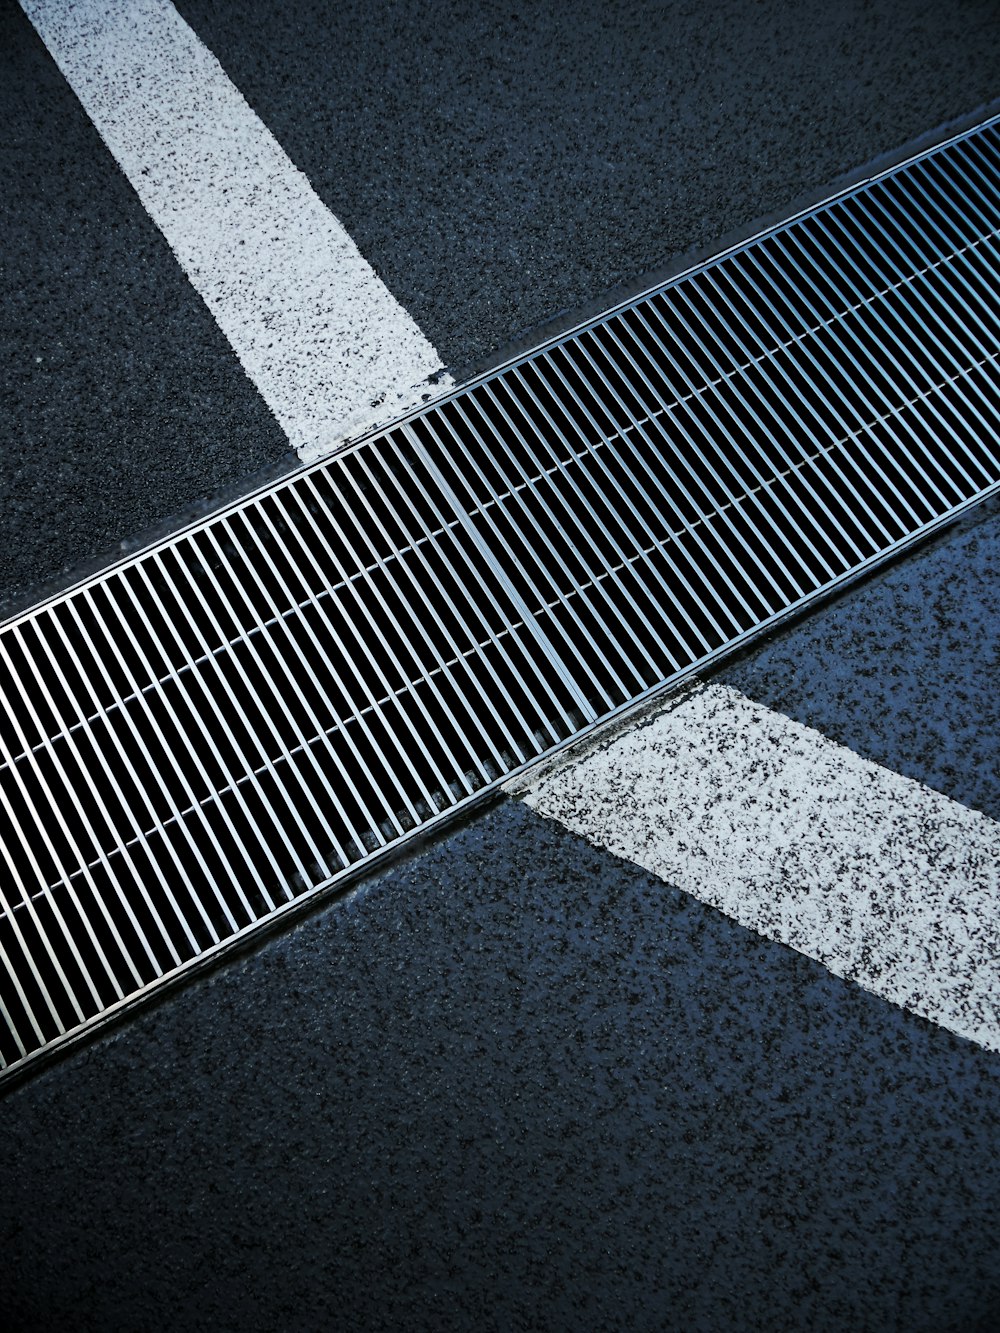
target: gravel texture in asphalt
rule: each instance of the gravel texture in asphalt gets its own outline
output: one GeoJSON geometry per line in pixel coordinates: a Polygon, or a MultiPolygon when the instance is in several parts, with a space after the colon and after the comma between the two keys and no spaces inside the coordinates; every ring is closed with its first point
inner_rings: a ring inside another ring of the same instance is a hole
{"type": "MultiPolygon", "coordinates": [[[[516,802],[501,802],[463,828],[38,1073],[3,1098],[0,1322],[14,1329],[543,1328],[991,1331],[1000,1325],[1000,1060],[740,927],[678,889],[597,850],[516,802]]],[[[996,4],[754,5],[519,6],[511,12],[442,5],[216,5],[184,0],[179,8],[454,369],[480,364],[545,322],[564,320],[770,216],[995,96],[1000,40],[996,4]]],[[[15,5],[2,9],[4,164],[10,175],[5,271],[0,611],[131,538],[286,460],[285,440],[15,5]]],[[[727,667],[718,678],[952,797],[997,817],[996,506],[727,667]]]]}
{"type": "MultiPolygon", "coordinates": [[[[179,9],[446,361],[459,375],[583,312],[595,313],[613,299],[826,191],[842,178],[957,120],[967,124],[997,92],[1000,26],[993,0],[900,0],[827,6],[669,3],[524,5],[511,9],[443,3],[216,3],[182,0],[179,9]]],[[[0,162],[7,179],[1,335],[5,360],[0,435],[0,616],[106,559],[152,528],[175,525],[288,459],[286,440],[14,0],[0,6],[0,112],[7,127],[0,162]]]]}
{"type": "Polygon", "coordinates": [[[10,0],[0,6],[0,117],[6,129],[0,156],[5,177],[0,396],[0,618],[47,579],[65,584],[77,569],[167,518],[182,515],[287,455],[287,443],[220,332],[17,5],[10,0]]]}
{"type": "Polygon", "coordinates": [[[1000,500],[994,496],[942,537],[779,633],[719,673],[719,678],[760,702],[789,715],[872,760],[915,779],[995,819],[1000,819],[1000,688],[1000,500]]]}
{"type": "MultiPolygon", "coordinates": [[[[377,877],[352,894],[38,1073],[3,1099],[0,1318],[17,1329],[505,1328],[990,1331],[1000,1318],[1000,1058],[868,993],[510,801],[377,877]]],[[[998,810],[995,673],[982,645],[996,642],[997,606],[986,577],[1000,522],[994,504],[717,676],[986,812],[998,810]],[[968,635],[943,635],[932,612],[947,596],[964,610],[968,635]],[[870,653],[869,631],[902,613],[904,589],[910,627],[870,653]],[[967,768],[951,763],[941,717],[963,734],[967,768]],[[950,680],[962,680],[963,708],[955,715],[950,680]],[[857,682],[836,664],[852,655],[857,682]]]]}
{"type": "Polygon", "coordinates": [[[263,948],[47,1071],[5,1101],[0,1226],[5,1258],[0,1314],[17,1329],[503,1329],[962,1330],[994,1328],[1000,1307],[997,1200],[1000,1195],[1000,1059],[870,995],[510,801],[263,948]]]}
{"type": "Polygon", "coordinates": [[[566,311],[606,300],[608,293],[776,212],[787,217],[790,203],[998,96],[1000,26],[996,4],[967,0],[946,7],[928,0],[851,0],[834,5],[638,0],[554,5],[535,0],[509,7],[436,0],[353,0],[333,6],[308,0],[276,0],[247,7],[213,0],[180,0],[179,8],[451,367],[493,362],[500,348],[566,311]]]}

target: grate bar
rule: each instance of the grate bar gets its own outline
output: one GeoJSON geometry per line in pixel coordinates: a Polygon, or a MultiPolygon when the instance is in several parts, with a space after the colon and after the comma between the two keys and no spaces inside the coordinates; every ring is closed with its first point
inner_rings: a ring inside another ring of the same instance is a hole
{"type": "MultiPolygon", "coordinates": [[[[644,609],[629,586],[618,574],[627,561],[627,556],[593,505],[589,504],[577,480],[555,451],[552,469],[545,468],[528,437],[520,428],[488,382],[483,388],[506,428],[517,441],[530,463],[528,471],[516,457],[509,461],[522,483],[514,484],[503,474],[510,493],[518,496],[534,487],[545,516],[564,532],[577,534],[568,537],[574,558],[579,561],[591,581],[597,581],[587,550],[588,540],[587,525],[596,526],[620,563],[613,566],[603,550],[596,552],[605,572],[613,582],[616,596],[604,589],[608,613],[614,617],[620,612],[622,598],[650,635],[656,632],[644,609]],[[573,501],[572,507],[553,484],[553,473],[557,473],[573,501]],[[547,488],[540,486],[543,479],[549,484],[547,488]]],[[[553,440],[573,454],[572,447],[555,418],[546,408],[525,378],[514,371],[518,385],[540,411],[553,440]]],[[[487,453],[491,463],[502,471],[502,464],[488,444],[486,435],[475,427],[471,414],[459,404],[458,409],[480,447],[487,453]]],[[[654,594],[651,599],[656,614],[663,619],[666,614],[654,594]]],[[[656,664],[651,654],[642,648],[650,669],[655,670],[656,664]]],[[[505,384],[506,396],[512,396],[510,385],[505,384]]]]}
{"type": "MultiPolygon", "coordinates": [[[[675,539],[691,525],[675,495],[698,514],[698,521],[708,522],[712,516],[696,510],[695,502],[676,475],[670,474],[674,487],[663,498],[679,527],[673,528],[640,476],[642,461],[637,458],[633,467],[616,445],[616,436],[621,438],[621,431],[611,431],[591,452],[592,468],[604,485],[604,493],[613,496],[624,479],[641,500],[643,508],[634,508],[628,515],[614,514],[620,534],[619,542],[636,541],[629,522],[636,525],[651,545],[639,548],[640,555],[647,554],[664,543],[662,533],[675,539]],[[660,526],[655,531],[646,513],[660,526]]],[[[654,588],[674,608],[667,614],[653,592],[649,594],[650,608],[660,612],[662,622],[678,645],[679,655],[669,654],[669,660],[678,671],[681,662],[698,656],[698,650],[692,648],[682,627],[687,618],[683,594],[697,606],[702,616],[721,634],[712,607],[726,616],[725,605],[716,595],[707,600],[695,588],[679,563],[665,545],[664,556],[668,577],[651,567],[649,572],[654,588]]],[[[595,414],[599,409],[597,402],[586,394],[584,379],[578,379],[575,388],[553,357],[546,366],[565,391],[564,399],[549,379],[546,384],[558,410],[565,412],[567,400],[596,430],[600,430],[595,414]]],[[[693,540],[711,563],[713,558],[701,535],[692,529],[693,540]]],[[[706,649],[708,642],[693,623],[685,627],[706,649]]],[[[644,443],[649,443],[637,420],[630,427],[644,443]]],[[[612,521],[612,505],[605,510],[606,521],[612,521]]],[[[715,565],[719,574],[725,576],[721,566],[715,565]]]]}
{"type": "MultiPolygon", "coordinates": [[[[561,678],[589,722],[597,716],[578,689],[568,668],[548,636],[532,615],[530,607],[509,577],[502,557],[488,544],[480,542],[478,530],[440,467],[410,425],[401,428],[439,488],[442,495],[460,516],[460,521],[472,539],[473,546],[503,588],[524,624],[534,635],[547,658],[554,663],[561,678]]],[[[428,418],[423,423],[433,443],[437,455],[454,468],[454,461],[428,418]]],[[[497,524],[487,517],[487,522],[508,561],[516,560],[516,556],[497,524]]],[[[536,599],[541,595],[529,579],[529,586],[536,599]]],[[[471,590],[463,584],[462,592],[471,597],[471,590]]],[[[475,460],[470,457],[469,461],[475,469],[475,460]]],[[[492,493],[493,502],[498,502],[498,497],[492,493]]],[[[485,507],[478,511],[485,515],[485,507]]]]}
{"type": "MultiPolygon", "coordinates": [[[[655,493],[662,490],[648,466],[646,453],[656,456],[657,452],[651,435],[663,433],[663,421],[652,415],[649,422],[650,432],[625,409],[617,389],[611,388],[616,401],[630,419],[629,426],[645,448],[643,455],[636,455],[632,467],[613,442],[613,436],[607,439],[607,451],[647,508],[653,522],[644,516],[641,522],[655,549],[671,526],[664,516],[659,502],[673,497],[655,493]]],[[[728,489],[683,424],[671,418],[699,465],[708,471],[726,499],[722,506],[714,499],[700,506],[689,490],[674,478],[679,497],[693,507],[689,513],[676,509],[682,532],[686,532],[694,519],[707,524],[711,515],[718,514],[737,542],[742,545],[751,563],[755,560],[754,552],[726,511],[737,503],[737,496],[728,489]]],[[[669,560],[670,575],[696,604],[711,630],[720,635],[724,634],[716,617],[716,611],[726,617],[726,609],[722,596],[705,579],[697,592],[693,586],[690,575],[681,565],[669,560]]],[[[587,373],[600,376],[601,372],[595,360],[582,348],[588,370],[583,372],[567,350],[566,356],[577,375],[577,382],[586,393],[587,373]]],[[[701,533],[693,533],[693,540],[716,570],[722,573],[718,555],[712,554],[701,533]]],[[[701,651],[710,651],[711,641],[695,621],[686,628],[699,639],[701,651]]],[[[699,654],[682,637],[681,648],[688,657],[695,657],[699,654]]],[[[678,459],[697,485],[697,475],[679,454],[678,459]]],[[[687,619],[685,604],[678,602],[682,618],[687,619]]],[[[773,612],[773,605],[761,598],[763,605],[773,612]]],[[[590,393],[590,405],[596,405],[597,399],[590,393]]],[[[670,360],[670,352],[664,347],[664,358],[670,360]]],[[[607,481],[613,486],[614,478],[610,474],[607,481]]],[[[686,400],[681,399],[679,405],[686,408],[686,400]]],[[[667,405],[661,403],[665,415],[667,405]]]]}
{"type": "MultiPolygon", "coordinates": [[[[356,636],[357,643],[365,643],[365,632],[371,634],[389,662],[400,677],[405,677],[405,671],[398,655],[381,632],[371,608],[365,602],[352,580],[345,579],[345,584],[351,591],[361,618],[366,628],[359,632],[356,621],[348,618],[347,623],[356,636]]],[[[452,662],[437,659],[428,674],[428,680],[433,696],[433,702],[447,713],[449,723],[455,731],[458,741],[472,751],[472,745],[462,732],[454,714],[447,709],[443,692],[436,685],[435,672],[439,672],[446,678],[451,689],[459,690],[454,677],[449,672],[452,662]]],[[[453,772],[459,773],[466,794],[472,794],[475,787],[465,774],[451,748],[446,748],[445,758],[453,767],[453,772]]],[[[375,661],[375,665],[381,684],[387,692],[387,698],[395,697],[389,678],[375,661]]],[[[420,706],[420,716],[428,726],[433,726],[433,715],[428,704],[418,698],[420,706]]],[[[409,722],[409,729],[416,736],[423,735],[404,709],[400,707],[400,717],[409,722]]],[[[325,514],[332,520],[332,514],[316,488],[312,487],[313,493],[325,514]]],[[[403,635],[401,639],[403,650],[416,657],[416,650],[407,636],[403,635]]],[[[377,604],[387,618],[392,614],[376,589],[375,594],[377,604]]],[[[356,559],[356,555],[347,539],[343,539],[348,559],[356,559]]],[[[484,764],[479,764],[479,776],[488,781],[488,771],[484,764]]],[[[403,594],[405,607],[414,615],[412,604],[403,594]]],[[[376,563],[375,567],[384,573],[388,566],[383,563],[376,563]]],[[[344,645],[335,639],[338,650],[344,652],[344,645]]],[[[422,752],[427,754],[427,750],[421,741],[422,752]]],[[[304,483],[311,485],[311,480],[308,476],[304,483]]],[[[416,591],[419,596],[420,586],[417,582],[416,591]]],[[[320,531],[316,528],[316,536],[321,538],[320,531]]],[[[440,788],[448,789],[444,781],[440,788]]],[[[296,495],[295,499],[301,501],[301,497],[296,495]]],[[[427,541],[431,541],[431,536],[427,536],[427,541]]]]}
{"type": "Polygon", "coordinates": [[[328,886],[342,883],[410,836],[453,816],[509,776],[620,710],[698,669],[1000,488],[1000,134],[993,120],[780,225],[368,438],[127,560],[0,627],[0,1068],[15,1071],[328,886]]]}
{"type": "MultiPolygon", "coordinates": [[[[475,719],[479,708],[473,709],[461,675],[449,669],[450,663],[421,625],[420,607],[427,586],[413,568],[406,568],[412,595],[406,598],[405,605],[429,650],[433,661],[447,677],[447,684],[455,694],[458,707],[450,706],[443,688],[435,688],[434,696],[458,742],[473,754],[477,748],[467,734],[461,718],[475,719]]],[[[453,580],[460,594],[460,602],[474,607],[474,600],[463,578],[460,564],[451,553],[436,543],[432,529],[419,519],[429,539],[429,546],[438,559],[436,567],[423,549],[418,552],[421,574],[443,603],[448,595],[444,580],[453,580]]],[[[476,673],[470,677],[484,706],[489,702],[489,680],[500,680],[483,655],[485,681],[476,673]]],[[[501,618],[502,632],[513,636],[521,622],[505,614],[496,596],[490,591],[489,597],[492,606],[501,618]]],[[[498,641],[498,635],[484,639],[471,628],[464,616],[456,612],[458,623],[468,642],[480,645],[498,641]]],[[[440,607],[435,605],[430,611],[435,627],[444,635],[447,631],[440,607]]],[[[403,523],[399,511],[386,495],[386,502],[394,523],[403,523]]],[[[384,532],[380,517],[366,504],[367,515],[384,532]]],[[[503,660],[512,672],[516,670],[506,650],[502,649],[503,660]]],[[[424,715],[429,727],[434,727],[433,713],[425,710],[424,715]]],[[[462,774],[466,791],[470,794],[475,788],[462,774]]],[[[403,508],[406,504],[406,494],[396,486],[403,508]]],[[[429,505],[434,502],[421,486],[422,497],[429,505]]],[[[468,560],[466,550],[458,548],[459,559],[468,560]]],[[[355,488],[355,497],[364,504],[362,494],[355,488]]],[[[453,759],[456,773],[462,773],[458,761],[453,759]]],[[[375,482],[369,471],[368,478],[375,482]]]]}
{"type": "MultiPolygon", "coordinates": [[[[118,837],[112,836],[112,844],[107,853],[102,850],[97,837],[91,834],[92,841],[98,844],[98,863],[88,862],[87,869],[96,869],[98,864],[107,870],[114,885],[115,892],[143,950],[154,969],[161,970],[161,966],[128,899],[126,887],[111,870],[109,858],[117,852],[123,855],[159,935],[174,966],[179,966],[181,959],[173,945],[169,934],[143,882],[139,867],[132,858],[130,846],[118,837]]],[[[101,792],[101,786],[114,796],[120,795],[120,785],[105,752],[88,729],[89,748],[104,779],[103,783],[93,785],[92,789],[100,816],[109,829],[114,830],[114,820],[101,792]]],[[[35,622],[36,636],[48,662],[69,698],[73,697],[58,660],[44,634],[42,622],[35,622]]],[[[80,775],[87,774],[89,765],[75,739],[68,736],[68,749],[80,775]]],[[[170,891],[162,870],[152,858],[150,868],[169,898],[170,891]]],[[[87,814],[74,791],[73,785],[68,783],[73,805],[83,821],[87,823],[87,814]]],[[[123,808],[134,831],[139,832],[139,823],[131,806],[123,802],[123,808]]],[[[57,721],[61,721],[58,704],[46,690],[47,700],[57,721]]],[[[55,756],[54,761],[65,781],[59,761],[55,756]]],[[[133,975],[138,981],[138,974],[133,967],[133,975]]],[[[72,872],[68,878],[73,879],[77,872],[72,872]]]]}
{"type": "MultiPolygon", "coordinates": [[[[881,354],[891,367],[898,372],[905,388],[900,388],[899,380],[889,380],[889,390],[894,398],[908,390],[918,396],[921,388],[905,364],[909,360],[914,365],[912,357],[896,329],[876,313],[876,322],[885,336],[880,345],[881,354]],[[900,358],[891,351],[891,346],[899,349],[900,358]]],[[[947,486],[947,480],[928,443],[919,436],[914,425],[906,417],[896,413],[895,419],[902,425],[919,451],[947,486]]],[[[952,504],[955,496],[949,499],[927,470],[912,457],[911,464],[920,469],[920,478],[941,504],[952,504]]],[[[821,301],[826,299],[813,282],[810,274],[786,251],[789,262],[807,286],[821,301]]],[[[923,399],[941,427],[948,431],[948,427],[932,399],[923,399]]],[[[864,344],[856,330],[848,327],[845,331],[854,346],[860,349],[864,344]]],[[[864,379],[869,384],[875,385],[872,374],[863,370],[864,379]]],[[[856,356],[848,352],[853,364],[861,368],[856,356]]],[[[844,348],[843,342],[837,336],[835,340],[838,346],[844,348]]],[[[963,478],[968,484],[969,478],[963,471],[963,478]]],[[[847,283],[851,283],[847,276],[841,273],[847,283]]],[[[953,487],[958,496],[961,488],[953,487]]],[[[879,389],[885,395],[885,389],[879,389]]]]}
{"type": "MultiPolygon", "coordinates": [[[[857,397],[865,410],[861,412],[847,397],[844,401],[858,418],[858,438],[863,440],[875,421],[898,421],[900,416],[892,397],[883,391],[851,349],[839,336],[832,321],[828,326],[833,344],[839,353],[843,363],[850,365],[856,376],[852,386],[857,397]],[[876,407],[864,393],[860,381],[868,386],[882,401],[882,408],[876,407]]],[[[919,526],[924,520],[898,484],[898,478],[892,477],[873,455],[862,447],[862,461],[875,467],[880,478],[910,515],[909,522],[919,526]]],[[[823,364],[810,348],[804,348],[806,358],[821,379],[836,394],[839,385],[828,364],[823,364]]],[[[784,322],[783,317],[764,290],[751,278],[749,284],[769,313],[780,322],[784,322]]],[[[912,426],[904,419],[903,424],[917,450],[922,449],[922,441],[912,426]]],[[[852,337],[850,342],[864,353],[864,344],[852,337]]],[[[920,394],[911,395],[910,402],[919,401],[920,394]]],[[[946,503],[940,492],[936,492],[939,501],[946,503]]],[[[916,458],[911,458],[911,466],[917,467],[916,458]]]]}

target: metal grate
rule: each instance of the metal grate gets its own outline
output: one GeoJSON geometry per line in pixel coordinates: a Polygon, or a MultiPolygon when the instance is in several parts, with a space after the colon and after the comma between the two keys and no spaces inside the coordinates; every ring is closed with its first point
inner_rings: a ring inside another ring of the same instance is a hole
{"type": "Polygon", "coordinates": [[[1000,135],[993,121],[766,234],[407,420],[171,539],[7,624],[0,632],[0,882],[0,1061],[11,1068],[358,866],[624,706],[699,666],[998,488],[1000,135]]]}

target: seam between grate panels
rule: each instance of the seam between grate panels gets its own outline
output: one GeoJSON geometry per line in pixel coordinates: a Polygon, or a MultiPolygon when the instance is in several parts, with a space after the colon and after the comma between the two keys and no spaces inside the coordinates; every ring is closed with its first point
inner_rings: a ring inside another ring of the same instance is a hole
{"type": "Polygon", "coordinates": [[[8,875],[0,890],[0,1065],[8,1075],[364,868],[608,718],[712,661],[999,489],[1000,138],[993,120],[842,193],[511,363],[325,462],[286,478],[0,627],[0,852],[8,875]]]}
{"type": "MultiPolygon", "coordinates": [[[[534,636],[542,650],[555,665],[559,675],[587,723],[593,722],[598,715],[576,684],[566,663],[538,622],[527,603],[510,580],[501,562],[475,529],[471,516],[465,509],[452,488],[410,426],[403,423],[402,431],[456,513],[458,522],[471,536],[482,558],[500,582],[522,617],[522,622],[534,636]]],[[[493,503],[500,502],[495,497],[493,503]]]]}

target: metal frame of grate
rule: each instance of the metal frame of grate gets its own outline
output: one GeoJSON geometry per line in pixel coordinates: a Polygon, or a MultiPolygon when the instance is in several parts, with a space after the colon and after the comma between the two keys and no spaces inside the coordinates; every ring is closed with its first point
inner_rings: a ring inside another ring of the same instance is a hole
{"type": "Polygon", "coordinates": [[[318,891],[339,882],[589,728],[700,667],[951,518],[999,486],[1000,133],[994,120],[850,190],[513,363],[318,466],[300,472],[16,618],[0,629],[0,1013],[0,1064],[11,1071],[318,891]]]}

